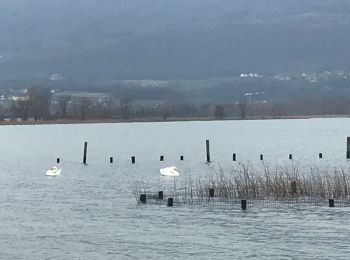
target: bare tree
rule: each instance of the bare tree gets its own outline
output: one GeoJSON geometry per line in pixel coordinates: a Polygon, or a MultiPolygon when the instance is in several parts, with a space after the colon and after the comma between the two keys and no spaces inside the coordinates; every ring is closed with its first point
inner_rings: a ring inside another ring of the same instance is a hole
{"type": "Polygon", "coordinates": [[[169,106],[165,105],[162,105],[160,108],[160,112],[161,116],[163,118],[163,122],[164,120],[165,122],[170,115],[170,110],[169,106]]]}
{"type": "Polygon", "coordinates": [[[30,110],[31,108],[29,99],[25,98],[26,99],[21,99],[16,101],[13,106],[13,110],[14,114],[20,117],[24,121],[28,119],[30,112],[30,110]]]}
{"type": "Polygon", "coordinates": [[[224,107],[220,105],[216,105],[215,107],[214,116],[215,119],[222,119],[225,115],[224,107]]]}
{"type": "Polygon", "coordinates": [[[91,106],[91,102],[90,100],[86,98],[82,98],[80,101],[79,105],[81,118],[83,120],[85,120],[88,112],[91,106]]]}
{"type": "Polygon", "coordinates": [[[59,104],[61,115],[64,118],[66,118],[67,112],[67,108],[68,104],[71,99],[71,98],[72,97],[64,95],[66,96],[60,96],[59,99],[59,104]]]}
{"type": "Polygon", "coordinates": [[[2,106],[4,105],[0,105],[0,121],[3,121],[6,113],[6,109],[2,106]]]}
{"type": "Polygon", "coordinates": [[[245,95],[241,100],[239,104],[237,105],[239,105],[241,118],[244,120],[246,118],[247,110],[247,101],[245,97],[245,95]]]}
{"type": "Polygon", "coordinates": [[[130,117],[131,111],[131,100],[128,98],[122,98],[120,101],[120,103],[121,115],[123,119],[128,119],[130,117]]]}
{"type": "Polygon", "coordinates": [[[31,111],[35,120],[45,120],[49,118],[49,114],[51,101],[51,95],[49,90],[48,89],[37,87],[33,87],[35,88],[30,88],[28,91],[29,103],[31,111]]]}

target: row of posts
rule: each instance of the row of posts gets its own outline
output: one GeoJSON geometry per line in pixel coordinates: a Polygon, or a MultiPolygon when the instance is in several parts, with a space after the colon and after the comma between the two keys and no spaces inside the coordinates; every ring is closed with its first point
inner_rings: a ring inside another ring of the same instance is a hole
{"type": "MultiPolygon", "coordinates": [[[[141,194],[139,199],[140,203],[145,204],[147,203],[147,199],[146,194],[141,194]]],[[[170,196],[167,200],[167,206],[169,207],[173,207],[174,203],[174,199],[171,197],[170,196]]],[[[159,191],[158,194],[158,200],[163,200],[164,198],[163,191],[159,191]]]]}
{"type": "MultiPolygon", "coordinates": [[[[139,198],[140,203],[145,204],[147,204],[147,199],[146,194],[141,194],[139,198]]],[[[244,212],[247,208],[247,200],[243,199],[241,201],[241,210],[244,210],[244,212]]],[[[174,203],[174,199],[171,197],[170,196],[167,200],[167,206],[169,207],[173,207],[174,203]]],[[[209,191],[209,198],[214,198],[215,192],[216,191],[212,188],[210,188],[209,191]]],[[[158,194],[158,200],[162,200],[164,199],[164,195],[163,191],[159,191],[158,194]]],[[[335,207],[335,203],[334,199],[329,199],[329,201],[328,203],[331,208],[335,207]]]]}
{"type": "MultiPolygon", "coordinates": [[[[210,163],[211,162],[210,151],[210,141],[208,140],[206,140],[206,159],[207,163],[210,163]]],[[[85,165],[87,165],[87,154],[88,142],[85,142],[84,144],[83,163],[85,165]]],[[[346,158],[350,160],[350,137],[347,137],[347,141],[346,158]]],[[[136,164],[136,160],[135,156],[132,156],[131,159],[132,164],[136,164]]],[[[234,162],[235,161],[237,160],[237,156],[234,152],[232,158],[234,162]]],[[[260,160],[264,160],[264,155],[262,154],[260,154],[260,160]]],[[[164,161],[164,155],[160,156],[160,161],[164,161]]],[[[323,154],[321,153],[319,153],[319,158],[321,159],[323,158],[323,154]]],[[[291,160],[293,159],[293,155],[291,154],[289,154],[289,159],[291,160]]],[[[184,161],[184,157],[182,154],[180,157],[181,162],[182,161],[184,161]]],[[[110,163],[113,163],[113,157],[110,157],[110,163]]],[[[57,158],[57,163],[60,163],[60,158],[57,158]]]]}
{"type": "MultiPolygon", "coordinates": [[[[87,154],[88,142],[85,142],[84,145],[83,162],[84,165],[87,165],[87,154]]],[[[136,158],[137,157],[133,156],[131,158],[131,163],[134,164],[136,163],[136,158]]],[[[115,158],[111,157],[110,156],[109,161],[111,164],[114,163],[114,159],[115,158]]],[[[164,161],[164,157],[162,154],[160,157],[160,161],[164,161]]],[[[184,157],[182,154],[180,157],[180,161],[184,161],[184,157]]],[[[56,161],[59,165],[60,161],[60,158],[58,158],[57,157],[56,161]]]]}
{"type": "MultiPolygon", "coordinates": [[[[207,163],[209,163],[211,162],[210,155],[210,141],[208,140],[206,140],[206,153],[207,163]]],[[[348,138],[348,146],[347,144],[348,150],[347,155],[347,159],[350,159],[350,146],[349,141],[350,143],[350,138],[348,138]]],[[[235,161],[237,160],[237,156],[234,152],[232,158],[234,162],[235,161]]],[[[260,154],[260,159],[261,161],[264,160],[264,155],[262,154],[260,154]]],[[[323,158],[323,154],[321,153],[318,154],[319,158],[321,159],[323,158]]],[[[293,159],[293,155],[291,154],[289,154],[289,159],[291,160],[293,159]]]]}
{"type": "MultiPolygon", "coordinates": [[[[137,157],[133,156],[131,158],[131,163],[134,164],[136,163],[136,158],[137,157]]],[[[109,161],[112,165],[114,161],[114,159],[115,158],[111,157],[110,156],[109,161]]],[[[160,161],[164,161],[164,156],[160,156],[160,161]]],[[[184,161],[184,156],[180,156],[180,161],[184,161]]]]}
{"type": "MultiPolygon", "coordinates": [[[[207,163],[209,163],[211,162],[210,157],[210,144],[209,140],[206,140],[206,151],[207,163]]],[[[347,137],[346,157],[346,159],[349,159],[350,161],[350,137],[347,137]]],[[[236,161],[237,159],[236,153],[233,153],[233,161],[236,161]]],[[[321,153],[318,154],[319,158],[321,159],[323,158],[323,154],[321,153]]],[[[264,158],[263,154],[260,154],[260,160],[264,160],[264,158]]],[[[289,154],[289,159],[291,160],[293,159],[293,155],[291,154],[289,154]]]]}

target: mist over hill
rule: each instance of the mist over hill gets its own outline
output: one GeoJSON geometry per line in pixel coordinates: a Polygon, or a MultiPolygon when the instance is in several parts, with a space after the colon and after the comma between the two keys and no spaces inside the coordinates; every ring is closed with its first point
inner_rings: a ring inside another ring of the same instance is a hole
{"type": "Polygon", "coordinates": [[[184,79],[237,76],[241,73],[252,71],[267,75],[288,72],[305,72],[329,70],[350,70],[350,36],[350,2],[346,0],[285,0],[178,0],[174,1],[152,0],[60,0],[53,1],[43,0],[2,0],[0,6],[0,81],[17,80],[29,81],[48,80],[53,73],[59,75],[69,82],[94,83],[125,79],[184,79]]]}

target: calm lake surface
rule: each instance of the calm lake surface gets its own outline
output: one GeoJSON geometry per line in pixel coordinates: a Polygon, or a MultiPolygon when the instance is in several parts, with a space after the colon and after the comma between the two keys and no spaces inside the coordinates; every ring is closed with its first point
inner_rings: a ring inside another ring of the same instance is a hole
{"type": "Polygon", "coordinates": [[[0,219],[0,259],[245,259],[349,259],[350,208],[335,208],[303,206],[293,207],[283,206],[275,208],[253,207],[246,211],[182,206],[171,208],[153,205],[138,206],[129,186],[133,178],[157,185],[159,181],[159,168],[176,165],[180,172],[186,172],[196,177],[208,177],[220,167],[227,171],[239,163],[260,164],[259,155],[264,154],[264,162],[273,165],[288,165],[294,162],[304,166],[324,166],[349,168],[345,157],[346,137],[350,135],[350,118],[332,119],[241,121],[145,123],[30,126],[1,126],[0,198],[1,202],[0,219]],[[61,158],[62,175],[56,178],[44,177],[46,170],[55,164],[57,156],[61,158]],[[210,139],[212,163],[209,167],[205,163],[205,139],[210,139]],[[88,142],[88,166],[81,165],[84,140],[88,142]],[[237,154],[237,162],[232,162],[232,152],[237,154]],[[131,164],[130,156],[136,156],[136,164],[131,164]],[[165,156],[165,162],[158,161],[160,154],[165,156]],[[114,164],[109,164],[109,156],[114,156],[114,164]],[[293,162],[287,159],[289,154],[293,154],[293,162]],[[324,157],[321,161],[317,154],[322,152],[324,157]],[[184,155],[185,160],[180,163],[179,156],[184,155]]]}

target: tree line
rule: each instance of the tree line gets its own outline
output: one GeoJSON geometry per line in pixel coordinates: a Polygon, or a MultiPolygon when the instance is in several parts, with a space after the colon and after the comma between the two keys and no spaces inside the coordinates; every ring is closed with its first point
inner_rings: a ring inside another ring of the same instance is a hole
{"type": "Polygon", "coordinates": [[[158,100],[158,102],[147,103],[147,100],[143,102],[139,102],[128,97],[116,97],[112,95],[110,97],[101,99],[97,98],[77,97],[66,95],[53,95],[48,89],[35,87],[29,89],[25,95],[13,101],[7,107],[3,105],[0,108],[0,115],[3,120],[10,117],[15,119],[19,118],[23,121],[30,120],[38,121],[57,120],[92,120],[96,119],[133,120],[155,120],[159,121],[189,119],[239,119],[262,118],[273,118],[307,116],[338,115],[350,115],[350,99],[345,96],[326,97],[312,99],[308,98],[296,98],[287,100],[269,101],[256,101],[248,100],[244,95],[239,101],[233,100],[232,102],[223,104],[207,103],[194,104],[178,100],[158,100]]]}

